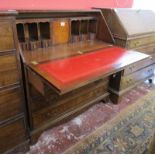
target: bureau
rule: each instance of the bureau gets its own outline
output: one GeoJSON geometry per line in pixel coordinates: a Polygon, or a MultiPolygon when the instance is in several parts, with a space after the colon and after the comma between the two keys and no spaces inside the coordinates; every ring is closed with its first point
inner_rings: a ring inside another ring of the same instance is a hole
{"type": "Polygon", "coordinates": [[[101,11],[97,10],[69,11],[56,11],[20,11],[16,19],[16,25],[18,41],[20,48],[20,52],[22,63],[22,69],[24,74],[25,84],[25,90],[27,98],[28,118],[31,142],[34,143],[43,131],[53,126],[60,124],[76,115],[80,113],[93,104],[101,101],[105,101],[110,97],[114,103],[118,103],[118,96],[116,92],[122,91],[129,87],[133,87],[138,81],[142,81],[152,76],[152,68],[141,69],[147,67],[152,63],[149,55],[144,54],[134,51],[127,50],[113,46],[114,42],[114,39],[111,32],[101,11]],[[143,69],[137,73],[142,76],[137,80],[137,75],[133,72],[143,69]],[[119,77],[118,80],[114,77],[119,77]]]}
{"type": "Polygon", "coordinates": [[[27,127],[25,111],[25,101],[22,82],[21,73],[21,68],[19,58],[19,53],[17,43],[16,25],[15,21],[17,13],[16,11],[2,11],[4,12],[0,12],[0,153],[9,152],[27,142],[28,135],[27,131],[27,127]]]}
{"type": "Polygon", "coordinates": [[[145,10],[127,9],[101,9],[103,14],[112,33],[115,40],[115,44],[119,46],[124,47],[130,49],[134,49],[143,52],[147,54],[153,55],[154,54],[155,40],[155,15],[153,11],[149,10],[145,10]]]}
{"type": "MultiPolygon", "coordinates": [[[[34,143],[43,131],[49,128],[65,121],[80,113],[93,104],[101,100],[106,100],[109,95],[108,89],[109,75],[95,79],[90,77],[94,74],[82,76],[91,70],[91,66],[82,71],[82,65],[78,66],[81,62],[81,58],[77,64],[75,71],[77,73],[73,73],[71,67],[74,63],[74,61],[67,66],[65,66],[66,62],[61,62],[53,68],[57,73],[60,68],[59,74],[56,74],[57,78],[51,73],[52,77],[46,73],[41,75],[42,71],[36,67],[49,63],[55,63],[55,61],[61,61],[80,56],[86,55],[100,49],[112,48],[113,38],[100,11],[98,10],[68,11],[60,11],[20,11],[16,19],[16,26],[18,42],[20,47],[20,53],[22,61],[22,68],[25,79],[25,90],[27,98],[27,102],[26,105],[28,109],[28,119],[30,130],[30,134],[31,142],[34,143]],[[67,74],[73,74],[67,77],[67,74]],[[78,78],[74,82],[74,78],[78,78]],[[60,83],[61,80],[65,82],[60,83]],[[60,78],[60,81],[56,80],[60,78]],[[64,74],[60,74],[64,72],[64,74]]],[[[50,64],[45,68],[50,70],[50,64]]],[[[88,61],[86,56],[85,60],[88,61]]]]}
{"type": "MultiPolygon", "coordinates": [[[[14,11],[2,12],[0,15],[0,59],[0,114],[0,152],[10,152],[31,141],[33,144],[45,130],[68,120],[80,113],[92,105],[100,101],[104,102],[110,97],[113,103],[118,103],[123,94],[140,82],[150,78],[153,74],[153,61],[150,55],[114,46],[115,41],[113,36],[101,11],[95,10],[83,10],[79,11],[75,10],[32,11],[14,11]]],[[[149,48],[155,45],[151,44],[149,48]]]]}
{"type": "MultiPolygon", "coordinates": [[[[103,14],[115,40],[115,45],[129,49],[133,49],[140,52],[148,54],[152,56],[152,61],[151,59],[148,63],[144,62],[135,63],[134,66],[130,66],[127,70],[127,71],[130,70],[130,75],[126,76],[126,69],[125,71],[125,75],[124,72],[121,73],[122,77],[120,77],[120,88],[116,90],[115,86],[111,86],[109,87],[113,87],[109,89],[118,97],[114,97],[119,99],[118,96],[122,97],[125,92],[131,88],[135,85],[146,79],[145,76],[151,72],[152,72],[152,76],[153,75],[155,55],[155,28],[154,30],[155,22],[155,15],[152,11],[148,10],[144,10],[124,9],[101,9],[103,14]],[[148,73],[144,75],[142,72],[144,71],[148,73]],[[139,69],[136,71],[137,65],[139,69]],[[143,80],[140,78],[144,77],[143,80]],[[147,67],[146,69],[144,68],[147,67]]],[[[116,77],[111,78],[111,82],[113,79],[114,81],[110,83],[114,83],[117,81],[116,78],[118,75],[116,77]]]]}

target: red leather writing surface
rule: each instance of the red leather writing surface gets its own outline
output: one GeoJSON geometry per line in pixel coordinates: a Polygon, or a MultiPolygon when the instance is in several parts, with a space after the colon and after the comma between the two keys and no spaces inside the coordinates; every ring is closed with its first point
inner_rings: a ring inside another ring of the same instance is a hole
{"type": "Polygon", "coordinates": [[[58,83],[61,88],[66,88],[64,87],[70,86],[79,82],[83,82],[83,80],[90,80],[95,77],[108,73],[111,69],[115,67],[115,66],[119,60],[124,55],[126,50],[121,48],[115,47],[110,48],[104,49],[89,53],[77,56],[59,60],[49,62],[40,64],[37,66],[40,70],[50,77],[51,77],[58,83]]]}

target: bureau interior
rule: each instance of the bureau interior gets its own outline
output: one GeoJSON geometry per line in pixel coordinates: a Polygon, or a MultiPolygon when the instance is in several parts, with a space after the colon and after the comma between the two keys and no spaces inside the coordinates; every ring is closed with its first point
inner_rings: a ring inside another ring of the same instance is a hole
{"type": "MultiPolygon", "coordinates": [[[[83,41],[88,40],[94,40],[96,36],[97,30],[97,18],[95,17],[76,17],[78,18],[70,19],[71,18],[66,19],[60,18],[54,19],[50,19],[44,20],[40,19],[39,18],[37,22],[29,23],[28,19],[27,21],[26,19],[25,23],[18,23],[17,26],[18,39],[20,43],[25,43],[25,44],[38,41],[40,42],[40,46],[38,47],[44,47],[43,44],[43,42],[51,42],[51,44],[49,44],[49,46],[53,44],[53,45],[58,44],[73,42],[83,41]]],[[[30,48],[26,50],[33,49],[29,47],[27,47],[30,48]]],[[[38,48],[37,46],[36,44],[36,48],[38,48]]]]}
{"type": "MultiPolygon", "coordinates": [[[[76,15],[70,17],[70,13],[65,13],[65,14],[62,18],[62,14],[54,15],[51,17],[50,14],[43,17],[37,15],[37,18],[32,15],[32,18],[26,17],[23,18],[22,13],[16,23],[18,38],[21,48],[23,51],[28,50],[33,50],[39,48],[46,48],[55,45],[74,43],[85,41],[94,40],[102,40],[106,42],[106,38],[109,38],[108,35],[100,37],[99,31],[102,32],[100,29],[107,29],[104,19],[101,15],[100,12],[93,12],[89,13],[76,13],[76,15]],[[101,26],[104,24],[106,26],[101,26]],[[101,22],[99,21],[104,20],[101,22]]],[[[111,44],[112,43],[112,39],[110,39],[111,44]]]]}

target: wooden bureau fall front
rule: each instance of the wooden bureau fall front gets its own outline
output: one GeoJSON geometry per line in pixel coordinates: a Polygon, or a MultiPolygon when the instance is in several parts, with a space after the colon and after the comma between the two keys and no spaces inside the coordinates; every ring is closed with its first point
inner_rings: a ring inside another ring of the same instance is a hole
{"type": "Polygon", "coordinates": [[[152,77],[153,75],[154,62],[151,56],[133,50],[129,50],[114,46],[115,41],[103,15],[100,10],[84,11],[24,11],[14,12],[5,12],[1,13],[0,26],[0,74],[0,119],[0,152],[12,151],[18,148],[22,143],[26,143],[30,139],[33,144],[43,131],[53,126],[61,123],[68,119],[70,119],[98,101],[106,101],[109,97],[114,104],[119,102],[123,94],[141,82],[152,77]],[[22,138],[17,136],[22,134],[22,138]],[[24,94],[22,91],[24,87],[24,94]]]}

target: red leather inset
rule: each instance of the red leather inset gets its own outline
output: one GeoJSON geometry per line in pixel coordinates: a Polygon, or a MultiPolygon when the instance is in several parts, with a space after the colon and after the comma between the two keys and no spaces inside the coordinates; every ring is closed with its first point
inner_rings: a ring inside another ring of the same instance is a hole
{"type": "Polygon", "coordinates": [[[126,50],[121,48],[115,47],[111,47],[113,48],[108,48],[85,54],[67,58],[59,60],[52,61],[45,63],[40,64],[37,66],[41,71],[45,73],[50,77],[54,78],[61,87],[65,87],[75,83],[80,82],[84,80],[89,80],[100,75],[102,75],[108,73],[109,71],[110,70],[115,67],[115,65],[126,52],[125,53],[126,50]]]}

